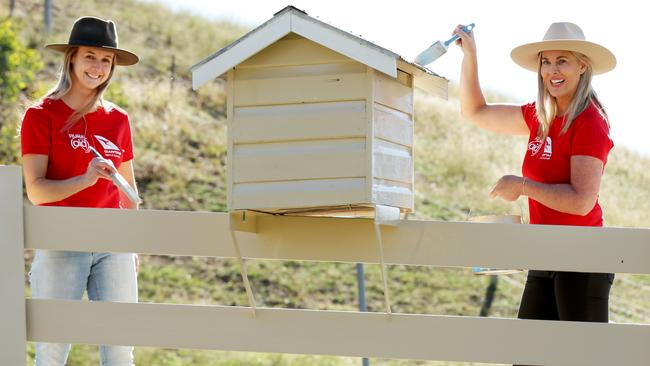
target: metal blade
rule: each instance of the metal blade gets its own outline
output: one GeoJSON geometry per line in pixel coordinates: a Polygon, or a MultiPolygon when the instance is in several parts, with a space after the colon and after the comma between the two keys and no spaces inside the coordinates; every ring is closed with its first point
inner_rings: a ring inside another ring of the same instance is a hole
{"type": "Polygon", "coordinates": [[[437,41],[421,53],[415,58],[415,62],[423,66],[425,66],[431,63],[441,56],[447,52],[447,47],[445,47],[443,43],[439,41],[437,41]]]}

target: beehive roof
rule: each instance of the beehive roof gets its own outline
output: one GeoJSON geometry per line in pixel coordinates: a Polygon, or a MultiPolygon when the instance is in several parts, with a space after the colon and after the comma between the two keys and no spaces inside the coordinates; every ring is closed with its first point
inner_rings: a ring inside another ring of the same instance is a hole
{"type": "Polygon", "coordinates": [[[234,42],[194,65],[191,69],[193,86],[195,90],[210,80],[221,76],[229,70],[282,38],[290,33],[294,33],[346,56],[394,78],[398,75],[396,70],[400,69],[414,76],[414,86],[418,87],[435,95],[446,97],[447,80],[418,64],[406,61],[403,57],[393,52],[352,34],[307,15],[307,13],[292,6],[288,6],[275,14],[271,19],[252,30],[234,42]]]}

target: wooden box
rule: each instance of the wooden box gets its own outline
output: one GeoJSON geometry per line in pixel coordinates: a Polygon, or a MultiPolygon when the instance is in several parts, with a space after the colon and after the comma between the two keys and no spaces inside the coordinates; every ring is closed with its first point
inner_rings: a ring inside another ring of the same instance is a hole
{"type": "MultiPolygon", "coordinates": [[[[376,69],[375,65],[347,49],[356,45],[346,43],[352,36],[292,9],[278,13],[272,21],[283,14],[293,15],[304,21],[303,28],[293,29],[275,40],[260,43],[254,54],[222,71],[227,80],[228,153],[228,210],[256,210],[272,212],[302,212],[339,209],[355,211],[380,205],[397,207],[405,213],[414,209],[413,122],[413,97],[414,79],[427,77],[429,89],[446,97],[446,81],[398,58],[391,71],[394,77],[376,69]]],[[[256,31],[274,32],[269,25],[270,21],[245,37],[249,44],[256,31]]],[[[374,51],[386,51],[374,45],[356,44],[374,51]]],[[[193,76],[203,64],[193,67],[193,76]]],[[[299,27],[300,23],[294,20],[290,26],[299,27]]],[[[223,66],[212,74],[220,75],[223,66]]],[[[225,57],[221,50],[218,56],[225,57]]]]}

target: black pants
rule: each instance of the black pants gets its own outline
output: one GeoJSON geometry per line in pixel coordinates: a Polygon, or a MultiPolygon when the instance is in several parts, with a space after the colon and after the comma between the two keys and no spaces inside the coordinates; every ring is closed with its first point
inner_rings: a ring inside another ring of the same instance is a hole
{"type": "Polygon", "coordinates": [[[560,320],[577,321],[608,322],[608,302],[610,289],[614,279],[614,274],[599,273],[555,272],[543,271],[529,271],[519,310],[518,318],[525,319],[560,320]]]}
{"type": "Polygon", "coordinates": [[[598,273],[556,272],[552,271],[529,271],[517,318],[524,319],[559,320],[599,322],[608,322],[608,303],[610,289],[614,279],[614,274],[598,273]]]}

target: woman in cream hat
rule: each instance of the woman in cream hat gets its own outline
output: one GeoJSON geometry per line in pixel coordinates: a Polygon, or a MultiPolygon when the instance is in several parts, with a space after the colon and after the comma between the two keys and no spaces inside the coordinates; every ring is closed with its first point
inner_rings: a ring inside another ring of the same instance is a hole
{"type": "MultiPolygon", "coordinates": [[[[487,104],[478,81],[476,45],[472,34],[464,33],[459,26],[454,32],[460,35],[459,43],[464,53],[460,83],[461,114],[480,127],[499,133],[528,136],[528,143],[522,167],[522,176],[506,175],[499,179],[490,193],[491,197],[498,197],[512,202],[522,195],[528,197],[530,224],[589,226],[603,226],[603,212],[598,202],[600,183],[609,152],[613,146],[609,133],[609,124],[606,110],[591,86],[592,76],[610,71],[617,65],[614,55],[605,47],[586,40],[582,31],[576,24],[565,23],[552,23],[542,40],[517,47],[511,53],[512,59],[519,65],[538,74],[538,95],[536,101],[525,105],[487,104]]],[[[608,300],[613,274],[538,271],[530,270],[519,310],[519,318],[608,322],[608,300]]]]}
{"type": "MultiPolygon", "coordinates": [[[[112,21],[91,17],[81,17],[73,24],[68,43],[53,44],[45,47],[63,53],[60,77],[55,87],[25,112],[21,129],[21,143],[26,191],[32,204],[51,206],[137,209],[137,204],[126,198],[111,181],[111,175],[118,171],[135,190],[135,184],[132,161],[133,149],[129,117],[124,110],[102,98],[117,65],[132,65],[138,62],[138,57],[131,52],[118,48],[116,27],[112,21]],[[92,149],[97,150],[102,157],[95,157],[92,149]]],[[[90,301],[137,302],[136,255],[129,253],[111,253],[37,250],[30,271],[32,298],[47,298],[79,300],[86,291],[90,301]]],[[[64,366],[70,349],[70,344],[37,343],[35,349],[35,366],[64,366]]],[[[100,346],[101,365],[133,366],[133,347],[117,346],[100,346]]],[[[122,240],[119,227],[105,227],[105,232],[98,235],[109,233],[117,240],[122,240]]],[[[71,229],[70,236],[77,234],[71,229]]]]}

